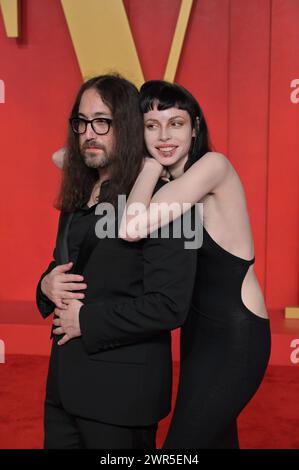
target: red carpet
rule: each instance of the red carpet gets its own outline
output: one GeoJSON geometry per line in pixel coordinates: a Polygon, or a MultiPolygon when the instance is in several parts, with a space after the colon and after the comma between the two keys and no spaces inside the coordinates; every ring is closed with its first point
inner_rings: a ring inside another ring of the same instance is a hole
{"type": "MultiPolygon", "coordinates": [[[[269,366],[264,382],[255,396],[239,418],[240,442],[241,448],[254,449],[277,449],[286,448],[290,449],[299,448],[299,438],[297,430],[299,415],[299,368],[292,366],[269,366]]],[[[44,391],[48,362],[48,358],[40,356],[8,355],[6,359],[6,364],[0,364],[1,377],[0,390],[0,448],[42,448],[43,435],[42,422],[44,391]]],[[[162,445],[169,422],[170,415],[160,423],[157,442],[159,448],[162,445]]],[[[177,387],[178,366],[176,362],[174,369],[174,394],[177,387]]]]}

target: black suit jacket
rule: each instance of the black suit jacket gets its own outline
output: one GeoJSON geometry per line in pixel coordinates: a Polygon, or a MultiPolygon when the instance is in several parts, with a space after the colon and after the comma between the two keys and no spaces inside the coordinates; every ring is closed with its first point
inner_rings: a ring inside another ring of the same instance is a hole
{"type": "MultiPolygon", "coordinates": [[[[57,346],[57,337],[53,339],[46,395],[59,397],[64,407],[68,412],[78,416],[119,425],[147,425],[157,422],[169,413],[171,406],[172,383],[171,330],[181,326],[185,321],[190,305],[196,269],[197,250],[184,249],[184,237],[174,238],[172,232],[169,239],[162,238],[160,230],[158,238],[147,238],[135,243],[130,243],[117,238],[98,239],[92,226],[81,246],[74,272],[83,274],[88,287],[85,292],[84,304],[80,312],[80,322],[82,337],[74,339],[62,346],[57,346]]],[[[54,257],[43,277],[57,265],[68,262],[67,234],[73,214],[61,213],[54,257]]],[[[37,305],[44,318],[53,311],[55,305],[41,293],[40,280],[37,290],[37,305]]]]}

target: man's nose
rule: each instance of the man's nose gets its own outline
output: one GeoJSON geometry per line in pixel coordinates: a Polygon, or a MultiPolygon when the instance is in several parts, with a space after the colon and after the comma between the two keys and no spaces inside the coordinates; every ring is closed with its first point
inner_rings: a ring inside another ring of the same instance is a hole
{"type": "Polygon", "coordinates": [[[87,140],[94,138],[97,134],[94,131],[92,127],[91,123],[87,123],[86,132],[85,131],[85,136],[87,140]]]}

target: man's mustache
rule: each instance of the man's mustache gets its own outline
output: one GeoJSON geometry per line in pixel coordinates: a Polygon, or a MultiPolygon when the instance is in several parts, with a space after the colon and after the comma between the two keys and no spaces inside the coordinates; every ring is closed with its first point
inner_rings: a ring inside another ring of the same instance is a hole
{"type": "Polygon", "coordinates": [[[82,145],[82,149],[85,150],[89,148],[96,148],[100,149],[105,150],[105,146],[102,146],[104,145],[98,143],[95,141],[89,141],[87,142],[82,145]]]}

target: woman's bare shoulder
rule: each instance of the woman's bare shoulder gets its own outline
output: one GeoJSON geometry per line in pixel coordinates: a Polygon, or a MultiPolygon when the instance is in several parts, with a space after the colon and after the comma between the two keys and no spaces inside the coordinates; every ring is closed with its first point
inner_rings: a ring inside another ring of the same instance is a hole
{"type": "Polygon", "coordinates": [[[205,154],[198,160],[193,165],[195,171],[197,170],[201,172],[205,170],[209,172],[210,171],[225,175],[228,171],[233,169],[232,165],[228,159],[224,154],[214,151],[210,151],[205,154]]]}
{"type": "Polygon", "coordinates": [[[200,160],[204,161],[208,161],[212,163],[210,164],[223,165],[231,165],[231,164],[228,158],[223,154],[219,152],[214,151],[210,151],[208,152],[202,156],[200,160]]]}

